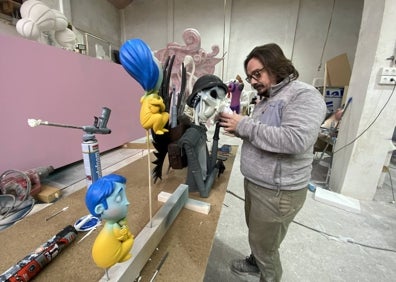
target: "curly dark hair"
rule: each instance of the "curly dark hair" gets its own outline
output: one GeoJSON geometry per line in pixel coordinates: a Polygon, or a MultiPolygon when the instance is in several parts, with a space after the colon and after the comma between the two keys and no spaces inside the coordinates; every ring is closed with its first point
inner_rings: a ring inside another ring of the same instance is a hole
{"type": "Polygon", "coordinates": [[[286,58],[281,48],[277,44],[273,43],[267,44],[255,47],[248,55],[244,62],[244,68],[246,73],[248,63],[252,58],[256,58],[261,62],[268,73],[275,76],[278,83],[287,77],[291,76],[293,80],[298,78],[299,74],[290,60],[286,58]]]}

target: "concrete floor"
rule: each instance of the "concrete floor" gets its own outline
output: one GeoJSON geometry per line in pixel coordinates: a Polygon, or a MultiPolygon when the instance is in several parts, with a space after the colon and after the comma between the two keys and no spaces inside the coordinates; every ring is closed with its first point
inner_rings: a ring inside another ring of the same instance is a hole
{"type": "MultiPolygon", "coordinates": [[[[306,203],[291,225],[280,250],[283,267],[283,282],[308,281],[396,281],[396,239],[394,235],[396,228],[396,204],[391,203],[394,198],[391,187],[391,181],[396,184],[396,165],[390,165],[390,174],[385,176],[384,185],[380,188],[372,201],[360,201],[360,213],[352,212],[320,202],[314,199],[315,193],[308,192],[306,203]]],[[[231,193],[226,193],[204,279],[205,282],[240,281],[260,281],[256,276],[239,276],[231,272],[229,268],[230,261],[237,258],[243,258],[250,254],[244,217],[244,206],[243,179],[239,170],[240,156],[240,146],[234,162],[228,188],[231,193]]],[[[81,164],[77,164],[55,174],[49,180],[52,185],[63,187],[65,195],[85,186],[84,172],[81,164]]],[[[144,155],[146,150],[118,149],[105,154],[101,157],[103,174],[112,172],[144,155]]],[[[227,135],[222,132],[220,135],[219,148],[224,144],[233,145],[241,145],[241,139],[227,135]]],[[[319,182],[325,179],[327,168],[321,165],[314,165],[313,180],[319,182]]],[[[209,139],[214,135],[210,129],[207,134],[209,139]]],[[[212,148],[209,140],[208,147],[212,148]]]]}
{"type": "MultiPolygon", "coordinates": [[[[360,213],[346,211],[342,205],[334,206],[315,200],[315,193],[309,192],[304,206],[293,222],[289,227],[288,233],[280,248],[283,271],[282,282],[311,281],[396,281],[396,239],[395,235],[396,225],[396,204],[392,203],[394,199],[391,187],[391,181],[396,184],[396,164],[390,164],[390,176],[386,174],[383,186],[377,190],[374,200],[370,201],[360,201],[360,213]]],[[[260,281],[257,277],[248,275],[240,276],[231,272],[229,268],[230,263],[233,259],[242,258],[250,254],[243,209],[244,205],[243,179],[239,169],[240,151],[239,147],[229,182],[228,190],[233,193],[226,194],[205,276],[204,282],[221,281],[260,281]]],[[[327,172],[327,168],[315,164],[312,181],[324,181],[327,172]]],[[[240,140],[236,138],[231,138],[223,134],[220,138],[220,143],[229,144],[239,144],[240,140]]]]}

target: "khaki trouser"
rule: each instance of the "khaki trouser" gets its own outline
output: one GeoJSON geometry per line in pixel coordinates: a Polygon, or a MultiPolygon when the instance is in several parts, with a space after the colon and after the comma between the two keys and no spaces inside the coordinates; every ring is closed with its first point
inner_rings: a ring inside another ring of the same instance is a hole
{"type": "Polygon", "coordinates": [[[298,190],[288,191],[280,190],[280,191],[263,188],[245,179],[244,183],[245,193],[245,215],[246,221],[249,231],[249,241],[250,247],[261,273],[260,282],[281,281],[282,269],[279,252],[279,247],[287,232],[289,225],[303,205],[305,201],[307,192],[307,188],[298,190]]]}

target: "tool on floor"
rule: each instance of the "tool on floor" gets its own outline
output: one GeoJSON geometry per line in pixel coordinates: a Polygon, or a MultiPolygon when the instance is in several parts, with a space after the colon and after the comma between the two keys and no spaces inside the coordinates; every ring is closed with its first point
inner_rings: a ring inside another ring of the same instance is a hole
{"type": "Polygon", "coordinates": [[[88,187],[94,182],[102,176],[101,164],[100,159],[99,145],[97,140],[94,134],[110,134],[111,130],[107,126],[107,125],[111,111],[108,107],[102,107],[102,112],[100,117],[94,117],[94,122],[92,126],[78,126],[55,123],[53,123],[39,119],[28,119],[28,123],[30,127],[36,127],[41,125],[70,128],[78,129],[82,129],[84,133],[82,140],[82,151],[87,184],[88,187]]]}
{"type": "Polygon", "coordinates": [[[16,194],[20,197],[25,194],[26,189],[30,184],[30,192],[29,194],[33,196],[37,194],[41,191],[41,181],[45,178],[49,176],[55,169],[51,166],[45,166],[24,171],[14,170],[8,170],[3,173],[0,177],[0,187],[2,194],[8,194],[9,191],[12,191],[12,194],[16,194]]]}
{"type": "Polygon", "coordinates": [[[0,230],[7,228],[26,216],[32,209],[35,203],[33,196],[37,195],[41,190],[41,180],[50,174],[54,170],[52,166],[42,167],[25,171],[13,170],[8,170],[0,175],[0,230]]]}
{"type": "Polygon", "coordinates": [[[56,212],[50,216],[45,219],[47,221],[51,219],[56,216],[65,211],[70,207],[67,206],[62,209],[56,212]]]}
{"type": "Polygon", "coordinates": [[[0,281],[6,281],[13,282],[19,281],[24,282],[29,281],[33,278],[49,263],[60,253],[68,246],[73,242],[77,235],[77,232],[72,225],[68,225],[54,236],[46,242],[40,246],[33,252],[28,255],[0,275],[0,281]]]}
{"type": "Polygon", "coordinates": [[[154,274],[150,280],[150,282],[153,282],[155,278],[159,272],[168,255],[169,253],[168,251],[161,259],[157,267],[155,272],[154,273],[154,274]]]}

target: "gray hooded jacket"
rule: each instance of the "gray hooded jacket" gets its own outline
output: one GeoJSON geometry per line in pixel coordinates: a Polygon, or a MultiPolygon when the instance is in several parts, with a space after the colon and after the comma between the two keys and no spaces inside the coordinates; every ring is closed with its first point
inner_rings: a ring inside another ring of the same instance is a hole
{"type": "Polygon", "coordinates": [[[248,180],[262,187],[279,190],[297,190],[306,187],[311,176],[313,156],[313,146],[317,139],[320,128],[326,113],[326,105],[323,97],[318,90],[312,86],[297,80],[292,80],[288,78],[273,86],[270,91],[270,97],[259,102],[255,107],[251,117],[243,117],[236,128],[235,135],[243,139],[241,154],[241,172],[248,180]]]}

